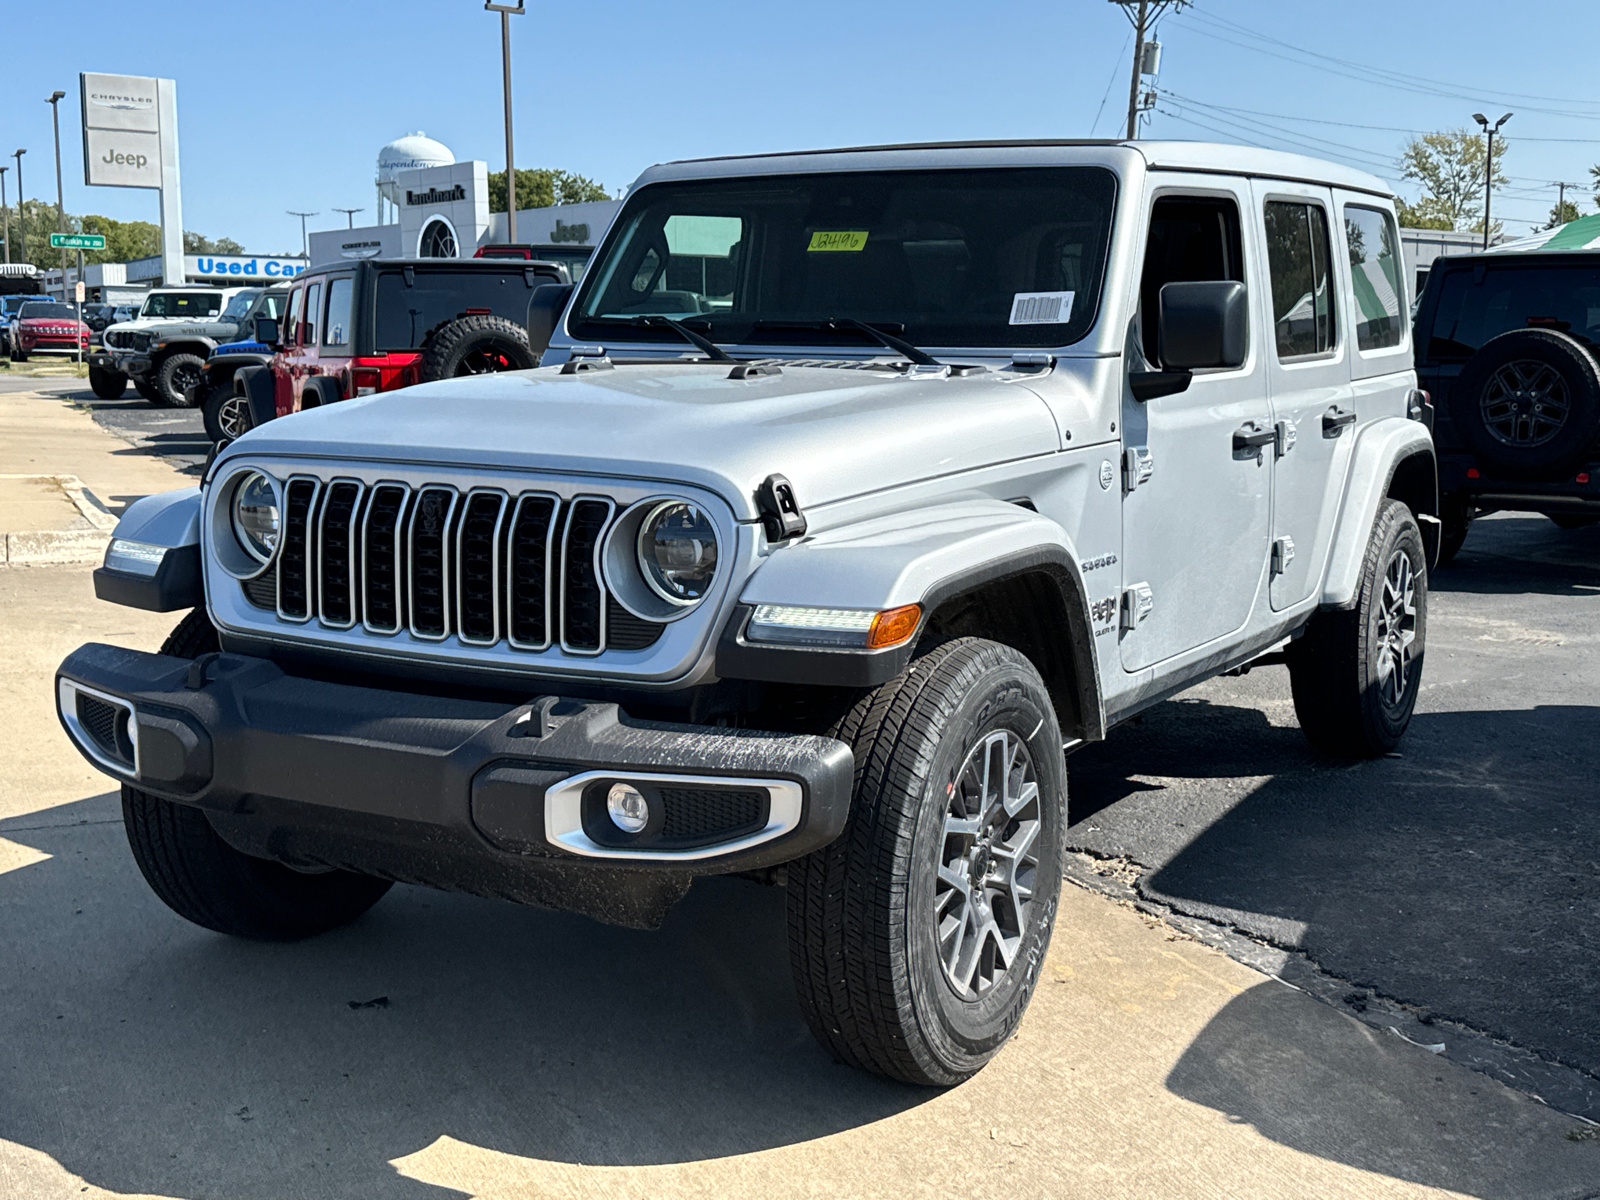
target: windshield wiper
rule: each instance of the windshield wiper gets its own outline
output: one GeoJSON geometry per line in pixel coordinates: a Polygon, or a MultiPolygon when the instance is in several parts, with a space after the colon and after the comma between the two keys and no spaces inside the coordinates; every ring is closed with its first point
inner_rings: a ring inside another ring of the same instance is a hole
{"type": "Polygon", "coordinates": [[[938,361],[912,344],[855,318],[846,317],[812,321],[756,321],[753,330],[783,330],[848,331],[860,333],[902,356],[913,364],[939,366],[938,361]]]}
{"type": "Polygon", "coordinates": [[[731,363],[736,360],[707,338],[688,328],[677,320],[661,315],[640,315],[632,318],[629,323],[642,326],[667,328],[678,334],[685,340],[702,350],[711,360],[731,363]]]}

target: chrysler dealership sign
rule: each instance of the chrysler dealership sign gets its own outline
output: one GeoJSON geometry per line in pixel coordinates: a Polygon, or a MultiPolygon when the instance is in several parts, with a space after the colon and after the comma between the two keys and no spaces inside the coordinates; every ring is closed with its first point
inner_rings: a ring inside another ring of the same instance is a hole
{"type": "Polygon", "coordinates": [[[175,82],[166,79],[82,72],[80,79],[83,126],[85,181],[87,185],[147,188],[160,191],[162,279],[170,285],[183,282],[182,225],[179,180],[175,82]]]}

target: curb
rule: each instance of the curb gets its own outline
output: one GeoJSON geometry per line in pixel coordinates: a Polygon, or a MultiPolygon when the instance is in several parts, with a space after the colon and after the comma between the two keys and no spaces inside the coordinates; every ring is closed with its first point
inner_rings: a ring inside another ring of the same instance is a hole
{"type": "Polygon", "coordinates": [[[72,502],[80,515],[92,528],[86,529],[30,531],[0,534],[0,565],[60,565],[97,564],[102,560],[118,518],[106,510],[76,475],[48,475],[4,474],[0,478],[33,481],[58,487],[72,502]]]}

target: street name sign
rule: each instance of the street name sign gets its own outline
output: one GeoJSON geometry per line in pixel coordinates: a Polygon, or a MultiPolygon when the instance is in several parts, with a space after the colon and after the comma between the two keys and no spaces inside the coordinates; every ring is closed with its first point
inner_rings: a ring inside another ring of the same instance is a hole
{"type": "Polygon", "coordinates": [[[72,234],[50,233],[49,238],[51,248],[58,248],[89,250],[104,250],[107,243],[104,235],[90,234],[72,234]]]}

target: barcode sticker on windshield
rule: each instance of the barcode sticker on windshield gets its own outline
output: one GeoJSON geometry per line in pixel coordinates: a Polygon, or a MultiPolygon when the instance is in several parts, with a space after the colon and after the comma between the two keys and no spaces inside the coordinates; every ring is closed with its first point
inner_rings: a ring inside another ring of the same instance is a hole
{"type": "Polygon", "coordinates": [[[1067,323],[1070,319],[1075,293],[1071,291],[1015,293],[1009,324],[1019,325],[1067,323]]]}

